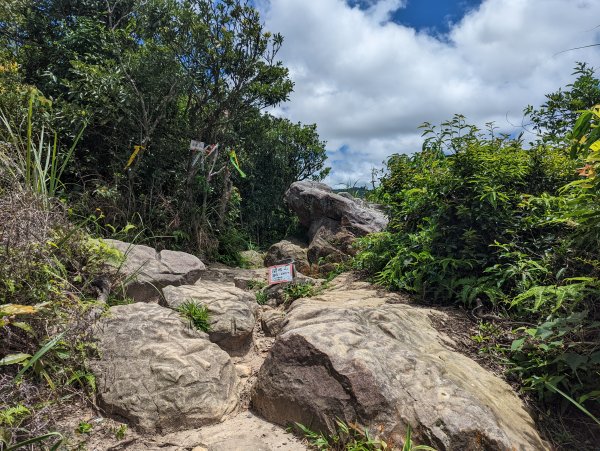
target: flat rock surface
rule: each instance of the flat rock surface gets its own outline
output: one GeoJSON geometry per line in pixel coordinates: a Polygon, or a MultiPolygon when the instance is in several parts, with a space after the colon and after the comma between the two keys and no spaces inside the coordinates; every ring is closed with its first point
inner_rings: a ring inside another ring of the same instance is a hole
{"type": "Polygon", "coordinates": [[[226,284],[234,284],[234,280],[237,278],[243,278],[266,281],[267,277],[267,271],[265,268],[251,269],[233,268],[219,263],[212,263],[207,269],[206,271],[202,272],[199,282],[209,281],[220,282],[226,284]]]}
{"type": "Polygon", "coordinates": [[[99,324],[95,333],[98,340],[100,359],[92,362],[91,366],[97,380],[99,402],[107,414],[114,415],[127,419],[130,425],[143,432],[168,432],[217,422],[235,409],[238,401],[239,382],[237,374],[229,355],[209,340],[205,333],[189,328],[182,320],[178,313],[155,304],[138,303],[112,307],[99,324]]]}
{"type": "Polygon", "coordinates": [[[104,241],[124,254],[125,260],[119,269],[126,280],[126,294],[137,302],[146,302],[159,298],[161,288],[170,285],[192,284],[199,279],[201,274],[206,268],[202,261],[193,255],[182,252],[167,250],[157,252],[154,248],[143,245],[135,245],[117,240],[105,239],[104,241]]]}
{"type": "Polygon", "coordinates": [[[210,280],[201,280],[194,285],[170,286],[163,289],[164,300],[168,307],[175,309],[187,301],[192,301],[207,308],[209,313],[210,329],[208,333],[211,340],[232,354],[240,354],[246,352],[251,343],[253,330],[256,322],[255,315],[258,306],[254,295],[232,285],[210,280]]]}
{"type": "Polygon", "coordinates": [[[534,423],[521,401],[508,384],[467,357],[452,350],[447,345],[451,340],[432,326],[430,316],[444,313],[403,303],[399,296],[379,291],[364,282],[355,282],[344,276],[335,280],[330,289],[318,297],[296,301],[285,318],[282,331],[278,336],[259,374],[252,400],[253,407],[267,419],[282,425],[299,422],[316,429],[328,430],[336,417],[348,422],[356,421],[380,433],[390,441],[400,445],[409,423],[413,428],[415,440],[432,446],[439,450],[537,450],[548,449],[537,433],[534,423]]]}
{"type": "Polygon", "coordinates": [[[160,437],[145,438],[137,437],[125,443],[123,447],[116,447],[112,449],[125,449],[133,451],[187,451],[191,450],[204,451],[305,451],[309,449],[296,437],[278,426],[271,424],[249,412],[245,412],[221,423],[202,428],[173,433],[160,437]]]}

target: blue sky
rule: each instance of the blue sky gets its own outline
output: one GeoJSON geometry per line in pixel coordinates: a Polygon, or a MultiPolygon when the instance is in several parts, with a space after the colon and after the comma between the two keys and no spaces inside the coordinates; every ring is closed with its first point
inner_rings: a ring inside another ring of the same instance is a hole
{"type": "Polygon", "coordinates": [[[369,183],[373,168],[381,168],[385,160],[394,153],[413,153],[421,149],[422,139],[418,126],[426,121],[436,124],[451,118],[456,113],[464,114],[469,122],[481,126],[492,121],[505,133],[526,132],[525,140],[534,138],[524,127],[523,109],[529,104],[537,106],[544,102],[545,95],[573,81],[571,74],[577,61],[584,61],[600,69],[600,46],[569,52],[564,50],[600,41],[600,0],[255,0],[268,30],[281,33],[285,40],[278,56],[290,71],[295,87],[290,101],[271,111],[277,115],[308,124],[316,123],[321,138],[327,142],[328,162],[332,170],[326,182],[332,185],[369,183]]]}
{"type": "MultiPolygon", "coordinates": [[[[450,24],[458,22],[466,12],[476,7],[481,4],[481,0],[407,0],[404,6],[393,12],[390,18],[395,23],[412,27],[420,31],[425,30],[434,33],[447,33],[450,28],[450,24]]],[[[348,4],[352,6],[356,6],[364,10],[371,6],[373,2],[362,0],[348,0],[348,4]]]]}

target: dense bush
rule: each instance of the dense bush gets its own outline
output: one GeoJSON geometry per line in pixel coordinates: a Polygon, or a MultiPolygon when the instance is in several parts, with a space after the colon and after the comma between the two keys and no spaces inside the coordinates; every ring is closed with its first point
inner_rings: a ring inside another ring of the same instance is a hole
{"type": "MultiPolygon", "coordinates": [[[[391,220],[388,230],[362,239],[355,266],[370,271],[377,282],[390,288],[413,292],[423,301],[444,304],[462,304],[476,315],[488,309],[501,321],[530,324],[512,331],[513,345],[502,350],[510,362],[508,369],[519,377],[525,387],[537,391],[541,399],[556,398],[558,390],[597,413],[600,399],[598,380],[600,369],[600,315],[596,301],[600,293],[600,253],[598,249],[600,218],[596,173],[600,159],[600,130],[597,126],[600,114],[597,108],[586,111],[576,125],[571,119],[569,135],[562,134],[566,121],[578,115],[561,113],[561,120],[556,124],[541,119],[556,116],[556,103],[534,112],[540,132],[553,133],[553,138],[541,135],[535,143],[524,147],[521,137],[497,136],[492,126],[485,133],[467,124],[461,115],[437,128],[425,123],[423,149],[413,155],[394,155],[388,160],[387,171],[373,197],[387,206],[391,220]],[[542,124],[556,125],[551,131],[542,124]]],[[[590,69],[586,69],[574,85],[598,86],[598,81],[590,82],[590,69]]]]}

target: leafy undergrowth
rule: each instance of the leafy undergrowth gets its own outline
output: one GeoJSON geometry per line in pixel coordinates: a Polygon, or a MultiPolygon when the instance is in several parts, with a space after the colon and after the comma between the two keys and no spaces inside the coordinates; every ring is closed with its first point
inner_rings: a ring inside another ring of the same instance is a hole
{"type": "Polygon", "coordinates": [[[373,437],[369,429],[356,424],[346,422],[336,419],[336,429],[333,433],[326,434],[314,431],[304,425],[299,423],[295,423],[296,429],[307,441],[312,448],[321,451],[432,451],[436,451],[435,449],[426,445],[418,445],[413,442],[412,437],[412,431],[409,425],[404,439],[402,448],[391,447],[386,441],[373,437]]]}
{"type": "MultiPolygon", "coordinates": [[[[386,231],[359,239],[360,254],[354,260],[355,268],[367,271],[376,282],[391,289],[412,293],[422,302],[437,305],[459,305],[484,322],[472,339],[494,360],[503,364],[508,376],[534,398],[542,415],[558,423],[564,416],[581,418],[586,425],[590,421],[597,439],[600,434],[600,314],[597,302],[600,292],[600,151],[600,107],[588,102],[600,103],[600,82],[584,64],[577,67],[578,78],[569,90],[549,95],[549,102],[539,111],[529,110],[533,124],[540,134],[538,140],[527,147],[521,139],[497,134],[491,123],[486,133],[466,123],[464,116],[457,115],[439,128],[425,123],[423,150],[412,155],[393,155],[388,162],[388,170],[372,197],[387,207],[391,223],[386,231]],[[562,118],[558,126],[553,122],[558,116],[562,118]]],[[[576,428],[573,432],[552,437],[559,446],[582,432],[576,428]]]]}
{"type": "Polygon", "coordinates": [[[183,318],[188,321],[189,325],[191,327],[204,332],[208,332],[211,330],[210,319],[210,314],[206,306],[201,305],[190,299],[186,301],[177,308],[183,318]]]}
{"type": "Polygon", "coordinates": [[[0,238],[0,350],[0,442],[8,447],[37,437],[48,446],[62,438],[54,434],[48,435],[59,416],[61,404],[93,394],[95,387],[95,378],[86,367],[86,360],[96,353],[90,330],[96,316],[93,312],[98,294],[97,279],[104,271],[104,262],[120,256],[101,242],[91,238],[80,228],[70,224],[62,206],[29,191],[0,196],[0,238]]]}

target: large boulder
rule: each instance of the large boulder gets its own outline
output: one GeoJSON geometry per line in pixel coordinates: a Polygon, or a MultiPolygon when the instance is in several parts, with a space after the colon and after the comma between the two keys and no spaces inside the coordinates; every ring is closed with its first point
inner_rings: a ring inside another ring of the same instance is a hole
{"type": "Polygon", "coordinates": [[[306,247],[303,247],[297,244],[287,240],[283,240],[270,246],[264,259],[264,264],[266,267],[275,265],[284,260],[294,260],[296,270],[304,274],[310,274],[310,264],[308,260],[306,247]]]}
{"type": "Polygon", "coordinates": [[[438,311],[410,306],[396,295],[383,293],[364,283],[345,285],[337,281],[332,290],[314,298],[297,301],[287,314],[283,326],[259,374],[252,401],[254,408],[266,419],[283,425],[298,422],[322,431],[331,429],[336,418],[362,424],[396,444],[402,443],[408,425],[412,426],[416,440],[441,450],[541,450],[546,448],[522,402],[508,384],[467,357],[449,348],[450,339],[432,327],[431,316],[446,316],[438,311]]]}
{"type": "Polygon", "coordinates": [[[104,241],[124,254],[125,259],[118,271],[124,276],[126,295],[138,302],[146,302],[160,298],[162,288],[169,285],[192,284],[198,280],[201,274],[206,268],[202,261],[193,255],[182,252],[167,250],[157,252],[154,248],[143,245],[135,245],[117,240],[108,239],[104,241]]]}
{"type": "Polygon", "coordinates": [[[254,296],[250,293],[231,285],[213,281],[199,281],[194,285],[171,286],[163,288],[164,301],[168,307],[175,309],[185,302],[190,301],[206,307],[209,313],[210,329],[208,333],[211,340],[230,353],[235,355],[244,354],[251,345],[252,335],[256,320],[255,313],[258,307],[254,296]]]}
{"type": "Polygon", "coordinates": [[[334,193],[330,187],[322,183],[310,181],[300,181],[292,184],[285,194],[285,203],[295,212],[303,226],[310,227],[314,221],[318,221],[324,218],[328,218],[337,222],[342,226],[356,235],[361,236],[382,230],[387,226],[388,220],[385,214],[375,205],[355,198],[334,193]]]}
{"type": "Polygon", "coordinates": [[[99,324],[96,331],[100,359],[92,362],[92,369],[96,376],[99,402],[106,413],[127,419],[130,424],[142,432],[155,432],[162,433],[196,427],[217,422],[235,409],[238,401],[238,380],[235,369],[228,354],[211,342],[206,334],[188,327],[178,313],[155,304],[139,303],[112,307],[99,324]]]}
{"type": "Polygon", "coordinates": [[[355,238],[371,233],[381,231],[387,226],[388,220],[386,216],[377,205],[354,198],[347,193],[335,194],[330,187],[322,183],[310,181],[300,181],[292,184],[285,195],[285,201],[298,217],[301,223],[307,228],[310,242],[307,255],[309,263],[314,267],[319,267],[319,272],[324,273],[332,269],[335,263],[340,263],[353,253],[352,244],[355,238]]]}
{"type": "Polygon", "coordinates": [[[263,254],[255,250],[248,250],[240,252],[240,256],[245,266],[249,268],[256,269],[263,267],[263,254]]]}

